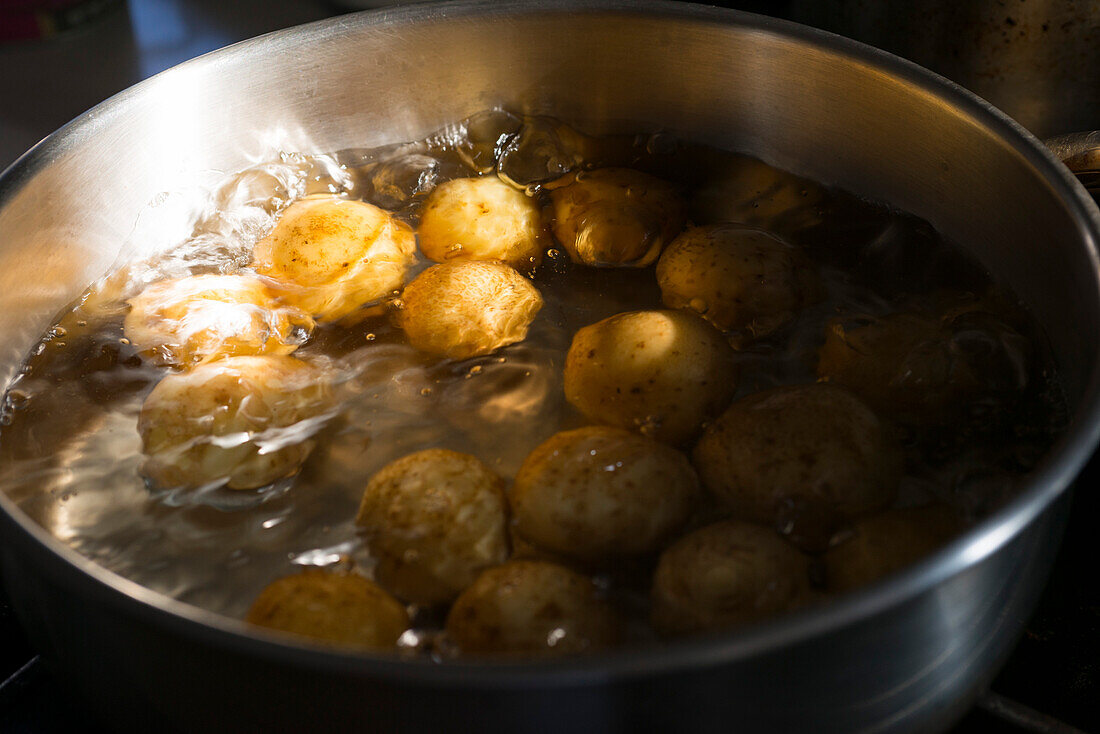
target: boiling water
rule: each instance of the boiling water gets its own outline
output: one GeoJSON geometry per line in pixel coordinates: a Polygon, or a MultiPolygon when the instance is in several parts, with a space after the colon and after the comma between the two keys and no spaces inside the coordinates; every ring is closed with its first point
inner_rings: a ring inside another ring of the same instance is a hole
{"type": "MultiPolygon", "coordinates": [[[[197,606],[240,618],[264,585],[296,568],[352,562],[368,573],[373,563],[353,524],[360,493],[371,475],[389,461],[423,448],[444,447],[473,454],[510,479],[530,450],[555,432],[588,423],[563,399],[562,376],[565,354],[576,329],[622,311],[662,307],[653,270],[578,268],[553,249],[533,277],[546,302],[525,340],[488,356],[457,362],[423,356],[408,345],[382,308],[367,309],[355,324],[322,326],[295,355],[330,362],[336,371],[340,410],[311,426],[318,446],[297,476],[262,490],[237,492],[216,488],[169,492],[147,487],[140,473],[142,448],[136,425],[143,399],[167,371],[144,361],[122,335],[125,301],[154,279],[247,269],[251,248],[291,200],[310,193],[337,192],[382,206],[415,226],[419,202],[441,180],[493,171],[541,200],[554,178],[581,166],[623,165],[641,169],[677,183],[685,194],[694,223],[733,221],[764,227],[805,248],[821,267],[828,296],[781,333],[739,352],[741,395],[773,385],[810,382],[827,320],[839,315],[855,320],[934,300],[936,292],[997,293],[984,272],[922,221],[768,167],[755,160],[679,141],[666,134],[588,139],[555,121],[491,111],[415,143],[311,157],[292,153],[227,177],[220,187],[186,202],[194,212],[192,235],[158,259],[131,264],[92,287],[36,345],[4,400],[0,438],[0,486],[24,511],[78,551],[124,577],[197,606]]],[[[1064,420],[1042,339],[1008,297],[998,295],[1031,345],[993,344],[1002,362],[1029,365],[1024,372],[1005,377],[1012,401],[982,404],[950,433],[932,432],[908,437],[909,468],[898,503],[940,498],[974,518],[1002,501],[1048,446],[1064,420]]],[[[643,610],[648,571],[604,577],[623,606],[643,610]]],[[[797,511],[778,529],[797,535],[797,511]]]]}

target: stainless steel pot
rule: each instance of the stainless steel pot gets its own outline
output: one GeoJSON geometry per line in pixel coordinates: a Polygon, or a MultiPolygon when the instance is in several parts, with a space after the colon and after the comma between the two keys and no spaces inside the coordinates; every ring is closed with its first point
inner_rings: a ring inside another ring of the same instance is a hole
{"type": "Polygon", "coordinates": [[[1094,447],[1100,427],[1097,353],[1100,346],[1100,212],[1053,156],[1018,125],[962,89],[883,52],[796,25],[724,10],[667,3],[600,1],[438,5],[345,17],[261,37],[195,60],[126,91],[73,122],[26,155],[0,179],[0,327],[5,381],[57,311],[117,260],[140,211],[159,194],[210,169],[235,170],[283,150],[326,151],[412,139],[494,104],[557,115],[595,131],[663,127],[880,200],[927,218],[1009,283],[1046,326],[1075,414],[1071,427],[1010,504],[958,540],[904,573],[836,602],[742,631],[570,661],[439,665],[341,654],[254,638],[242,624],[160,596],[119,578],[68,549],[0,496],[0,565],[12,600],[33,641],[63,680],[112,725],[140,731],[485,730],[930,731],[946,727],[966,709],[1009,652],[1043,585],[1067,511],[1069,483],[1094,447]]]}

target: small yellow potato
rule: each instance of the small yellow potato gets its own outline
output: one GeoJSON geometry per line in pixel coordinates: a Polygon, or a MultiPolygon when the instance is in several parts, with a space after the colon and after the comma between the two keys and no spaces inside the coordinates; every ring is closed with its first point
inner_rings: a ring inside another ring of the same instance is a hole
{"type": "Polygon", "coordinates": [[[822,220],[821,211],[827,197],[826,189],[817,183],[795,177],[755,159],[741,158],[710,172],[702,181],[693,181],[693,193],[688,215],[693,221],[708,222],[736,222],[773,231],[809,228],[822,220]]]}
{"type": "Polygon", "coordinates": [[[491,175],[481,177],[456,179],[441,184],[431,191],[424,204],[417,232],[421,250],[428,258],[437,262],[448,262],[458,260],[494,260],[504,262],[525,274],[540,264],[549,239],[542,223],[540,207],[533,198],[491,175]]]}
{"type": "Polygon", "coordinates": [[[678,450],[624,429],[602,426],[592,426],[558,433],[537,447],[526,459],[515,478],[510,496],[517,532],[537,546],[563,555],[589,560],[652,551],[686,521],[698,497],[698,480],[687,458],[678,450]]]}
{"type": "Polygon", "coordinates": [[[681,634],[721,628],[759,621],[803,605],[813,598],[809,581],[808,558],[788,544],[771,529],[739,521],[729,520],[709,525],[684,536],[662,553],[654,575],[651,594],[651,622],[658,631],[665,634],[681,634]]]}
{"type": "Polygon", "coordinates": [[[819,286],[813,265],[801,251],[767,231],[736,224],[721,224],[689,229],[676,238],[661,256],[655,271],[665,305],[673,308],[693,310],[723,331],[736,330],[751,338],[759,338],[774,332],[790,322],[801,309],[819,297],[819,286]]]}
{"type": "Polygon", "coordinates": [[[485,571],[453,604],[446,621],[446,632],[464,654],[474,655],[513,654],[540,655],[566,655],[598,650],[612,646],[618,639],[618,618],[609,605],[597,596],[597,589],[589,578],[552,562],[527,560],[510,562],[485,571]]]}
{"type": "Polygon", "coordinates": [[[402,286],[408,269],[414,263],[416,248],[415,237],[411,229],[384,210],[364,202],[323,195],[297,200],[285,210],[270,233],[253,247],[253,264],[257,272],[286,285],[285,301],[309,313],[321,322],[334,322],[363,306],[384,298],[402,286]]]}
{"type": "Polygon", "coordinates": [[[525,339],[530,324],[543,305],[543,299],[533,284],[508,265],[499,262],[459,261],[436,265],[424,271],[405,288],[402,298],[403,305],[396,318],[397,324],[405,331],[410,344],[421,351],[457,360],[488,354],[502,347],[525,339]]]}
{"type": "Polygon", "coordinates": [[[142,471],[157,487],[195,487],[224,482],[229,489],[256,489],[296,472],[314,446],[311,436],[321,427],[314,419],[330,408],[330,391],[323,370],[290,356],[242,356],[202,364],[189,371],[164,377],[144,400],[138,424],[146,458],[142,471]]]}
{"type": "Polygon", "coordinates": [[[248,623],[345,647],[373,650],[391,649],[410,624],[406,608],[373,582],[356,574],[313,569],[308,569],[299,573],[281,578],[266,586],[255,600],[246,617],[248,623]]]}
{"type": "Polygon", "coordinates": [[[945,505],[935,504],[919,507],[889,510],[880,514],[860,519],[853,526],[850,536],[826,552],[823,557],[827,587],[833,591],[847,591],[864,585],[893,573],[929,554],[962,532],[964,525],[957,511],[945,505]]]}
{"type": "Polygon", "coordinates": [[[638,311],[619,314],[577,330],[567,355],[564,373],[564,387],[567,400],[590,420],[641,432],[663,441],[678,444],[693,438],[705,422],[723,410],[737,389],[733,350],[723,336],[708,323],[690,313],[679,311],[638,311]]]}
{"type": "Polygon", "coordinates": [[[355,523],[366,532],[371,551],[378,560],[375,574],[380,583],[401,598],[413,602],[430,604],[450,601],[471,584],[481,571],[504,561],[507,557],[506,506],[502,480],[475,457],[444,449],[428,449],[401,458],[385,466],[370,479],[364,492],[355,523]]]}
{"type": "Polygon", "coordinates": [[[860,399],[842,388],[821,383],[777,388],[749,395],[730,406],[726,412],[707,428],[694,449],[693,460],[704,486],[720,501],[744,518],[766,523],[774,522],[786,501],[815,506],[849,517],[882,509],[894,499],[902,468],[902,454],[891,431],[860,399]]]}
{"type": "Polygon", "coordinates": [[[261,278],[244,275],[217,275],[209,274],[155,282],[129,301],[130,309],[124,320],[124,335],[139,349],[160,364],[186,366],[234,355],[283,355],[292,353],[299,345],[299,340],[313,330],[313,322],[309,315],[278,302],[274,294],[261,278]]]}
{"type": "Polygon", "coordinates": [[[937,315],[914,310],[897,312],[850,327],[841,319],[834,319],[826,325],[824,343],[820,349],[817,370],[819,377],[848,388],[882,412],[897,416],[900,421],[917,425],[933,425],[949,422],[985,393],[1020,391],[1027,383],[1029,357],[1026,341],[1012,328],[992,314],[973,305],[951,309],[937,315]]]}
{"type": "Polygon", "coordinates": [[[679,233],[683,225],[683,204],[674,187],[667,182],[636,170],[623,168],[604,168],[575,174],[566,179],[567,183],[552,188],[550,195],[553,211],[552,231],[574,262],[595,266],[645,267],[657,259],[663,247],[679,233]]]}

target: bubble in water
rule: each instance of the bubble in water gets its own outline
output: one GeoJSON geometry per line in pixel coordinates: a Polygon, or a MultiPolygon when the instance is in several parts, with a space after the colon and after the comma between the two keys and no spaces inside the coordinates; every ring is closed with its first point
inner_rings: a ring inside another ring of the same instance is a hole
{"type": "Polygon", "coordinates": [[[399,155],[376,164],[368,170],[369,191],[366,197],[373,203],[386,209],[397,209],[408,203],[413,197],[431,190],[440,182],[440,163],[434,158],[419,152],[399,155]]]}
{"type": "Polygon", "coordinates": [[[522,125],[522,121],[507,111],[497,109],[473,115],[459,126],[460,132],[455,148],[463,162],[479,173],[487,173],[492,171],[501,152],[522,125]]]}
{"type": "Polygon", "coordinates": [[[584,143],[583,137],[566,125],[545,117],[533,117],[527,119],[519,134],[512,138],[503,147],[498,162],[498,175],[507,182],[519,188],[556,179],[571,171],[583,161],[581,149],[584,143]]]}

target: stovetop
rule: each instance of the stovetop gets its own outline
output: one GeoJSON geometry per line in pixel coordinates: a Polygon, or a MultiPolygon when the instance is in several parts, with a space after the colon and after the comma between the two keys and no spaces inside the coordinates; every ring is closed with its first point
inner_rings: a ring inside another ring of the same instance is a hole
{"type": "MultiPolygon", "coordinates": [[[[301,0],[129,0],[85,28],[77,28],[56,39],[0,44],[0,67],[21,72],[0,74],[0,98],[21,101],[0,111],[0,169],[37,140],[101,100],[146,77],[193,56],[264,32],[335,15],[354,3],[301,0]]],[[[1067,533],[1053,574],[1039,606],[1008,663],[975,708],[952,730],[956,734],[976,732],[1066,734],[1100,730],[1100,588],[1097,581],[1093,519],[1100,517],[1100,459],[1098,455],[1080,478],[1067,533]]],[[[26,640],[0,590],[0,732],[7,734],[49,734],[79,731],[88,734],[110,734],[89,721],[78,700],[64,692],[26,640]]],[[[782,15],[787,4],[784,0],[749,0],[716,4],[782,15]]]]}

